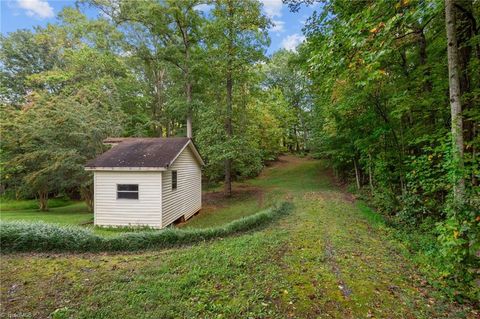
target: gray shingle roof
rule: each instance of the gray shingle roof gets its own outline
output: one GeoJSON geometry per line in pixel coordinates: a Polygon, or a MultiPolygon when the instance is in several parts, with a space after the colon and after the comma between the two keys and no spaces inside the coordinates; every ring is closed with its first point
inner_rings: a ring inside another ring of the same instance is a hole
{"type": "Polygon", "coordinates": [[[118,144],[96,158],[88,162],[85,166],[89,168],[102,167],[144,167],[167,168],[177,156],[184,147],[189,143],[190,139],[185,137],[174,137],[172,138],[122,138],[108,139],[103,142],[108,143],[118,143],[118,144]]]}

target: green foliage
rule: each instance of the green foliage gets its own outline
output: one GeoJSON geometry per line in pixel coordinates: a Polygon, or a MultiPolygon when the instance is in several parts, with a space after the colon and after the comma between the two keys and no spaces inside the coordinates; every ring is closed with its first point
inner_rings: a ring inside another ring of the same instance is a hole
{"type": "MultiPolygon", "coordinates": [[[[355,179],[369,196],[373,204],[399,228],[409,232],[428,224],[430,237],[440,236],[435,251],[443,256],[442,262],[446,268],[445,279],[455,286],[456,294],[472,296],[471,292],[480,264],[478,252],[479,205],[478,158],[478,119],[479,113],[477,92],[480,87],[478,72],[472,70],[478,65],[478,34],[469,31],[472,25],[478,25],[480,10],[469,1],[456,1],[462,98],[465,148],[465,168],[461,172],[452,157],[450,109],[448,95],[447,41],[445,32],[444,5],[442,1],[375,1],[366,3],[331,0],[326,1],[324,7],[311,16],[306,26],[307,43],[300,48],[301,62],[311,81],[311,92],[315,93],[311,120],[312,150],[315,156],[329,158],[339,177],[345,180],[355,179]],[[465,179],[468,197],[464,206],[453,209],[450,198],[459,175],[465,179]],[[461,233],[460,237],[452,239],[454,231],[461,233]],[[441,224],[435,231],[434,222],[441,224]],[[471,211],[471,215],[463,213],[465,209],[471,211]]],[[[292,8],[298,8],[298,1],[291,1],[292,8]]]]}
{"type": "MultiPolygon", "coordinates": [[[[283,133],[283,145],[290,151],[304,151],[309,149],[310,118],[310,113],[313,103],[309,85],[309,80],[301,66],[301,57],[296,53],[284,50],[281,50],[274,53],[268,63],[263,66],[261,70],[263,77],[263,84],[270,89],[272,97],[275,95],[282,99],[286,105],[283,109],[278,108],[273,114],[282,121],[280,127],[287,131],[283,133]],[[277,91],[280,91],[281,96],[277,91]]],[[[274,100],[269,100],[268,103],[274,105],[274,100]]]]}
{"type": "MultiPolygon", "coordinates": [[[[79,9],[67,8],[59,14],[57,23],[29,31],[18,31],[0,37],[1,88],[0,93],[1,139],[0,146],[1,189],[14,198],[39,198],[43,209],[48,209],[47,196],[79,191],[91,206],[92,200],[91,176],[82,169],[85,162],[105,150],[101,140],[110,135],[139,136],[168,136],[185,135],[185,118],[193,119],[194,140],[207,163],[204,176],[212,183],[221,180],[230,161],[233,178],[241,179],[258,174],[267,161],[274,160],[284,151],[310,151],[316,157],[328,158],[337,176],[346,181],[353,180],[393,225],[408,232],[420,229],[428,233],[427,238],[438,237],[437,245],[419,241],[441,255],[447,282],[453,283],[455,295],[468,297],[478,275],[479,189],[480,162],[478,158],[480,109],[479,44],[479,7],[470,1],[456,0],[462,111],[464,130],[464,168],[459,170],[459,159],[452,157],[449,131],[451,124],[448,95],[447,44],[442,1],[327,1],[309,18],[304,30],[307,40],[297,52],[278,51],[269,60],[265,57],[270,21],[263,15],[259,1],[216,0],[208,13],[198,10],[199,1],[135,1],[83,0],[78,3],[92,5],[102,10],[109,18],[88,19],[79,9]],[[459,176],[466,180],[466,203],[453,204],[450,198],[459,176]]],[[[278,174],[269,182],[281,187],[309,188],[301,176],[293,183],[287,175],[278,174]]],[[[302,3],[312,4],[311,0],[287,0],[295,10],[302,3]]]]}
{"type": "Polygon", "coordinates": [[[461,301],[465,297],[475,300],[480,299],[480,288],[477,282],[480,270],[478,254],[480,250],[480,219],[478,215],[478,210],[468,204],[462,207],[449,207],[448,212],[447,219],[438,223],[437,228],[439,235],[438,239],[441,245],[440,252],[444,262],[442,266],[443,275],[453,283],[449,293],[461,301]]]}
{"type": "Polygon", "coordinates": [[[306,147],[306,109],[301,105],[306,96],[306,84],[299,68],[290,63],[286,70],[284,63],[296,54],[283,52],[266,63],[265,49],[269,42],[267,29],[271,23],[261,10],[259,1],[217,1],[207,14],[197,10],[198,1],[122,1],[84,0],[75,9],[67,7],[59,13],[58,22],[32,31],[18,31],[1,37],[2,89],[2,135],[6,137],[1,144],[2,187],[16,198],[47,197],[64,191],[81,193],[91,203],[91,176],[80,169],[83,163],[105,150],[100,141],[107,136],[174,136],[186,134],[185,117],[193,118],[194,139],[207,163],[204,175],[211,181],[220,181],[225,173],[223,166],[226,160],[232,161],[232,179],[240,179],[258,174],[266,161],[274,160],[282,152],[306,147]],[[89,19],[80,11],[84,4],[98,8],[109,18],[89,19]],[[231,112],[227,110],[225,80],[228,73],[231,78],[233,94],[231,112]],[[228,117],[232,123],[232,134],[227,134],[225,126],[228,117]],[[295,86],[301,82],[303,91],[295,92],[295,86]]]}
{"type": "Polygon", "coordinates": [[[132,251],[164,248],[195,243],[201,241],[222,237],[264,226],[268,223],[289,213],[293,207],[291,203],[283,202],[276,207],[233,221],[223,226],[213,228],[193,229],[186,229],[168,228],[163,230],[128,233],[110,237],[103,237],[95,234],[90,230],[77,227],[64,227],[43,223],[7,222],[0,222],[0,238],[2,253],[31,251],[42,252],[57,251],[74,252],[117,251],[132,251]]]}
{"type": "MultiPolygon", "coordinates": [[[[125,93],[124,88],[130,84],[132,79],[120,58],[111,52],[118,48],[118,42],[121,37],[105,20],[90,21],[77,10],[65,9],[60,15],[61,25],[48,25],[45,29],[37,28],[35,34],[31,34],[31,41],[42,47],[48,48],[51,61],[34,72],[28,69],[20,72],[25,73],[23,85],[27,87],[21,101],[21,107],[9,102],[1,108],[1,140],[2,184],[10,193],[16,193],[17,197],[39,197],[41,210],[48,210],[46,199],[49,194],[56,194],[77,189],[91,205],[91,175],[84,171],[83,167],[86,161],[103,152],[105,148],[101,141],[108,136],[121,135],[123,118],[122,103],[125,93]]],[[[2,56],[3,63],[7,65],[17,65],[17,52],[12,49],[4,52],[2,56]]],[[[18,35],[22,35],[24,31],[19,31],[2,40],[8,43],[8,47],[20,46],[18,35]]],[[[1,94],[8,101],[13,101],[23,91],[18,90],[1,94]]],[[[18,69],[13,67],[4,69],[8,76],[19,78],[18,69]]]]}
{"type": "Polygon", "coordinates": [[[32,88],[29,84],[28,77],[33,74],[37,74],[52,68],[57,61],[58,56],[53,47],[53,44],[43,41],[32,32],[25,30],[20,30],[7,35],[0,35],[0,59],[2,62],[2,67],[0,71],[1,77],[0,101],[2,104],[6,103],[10,103],[16,106],[21,105],[32,88]]]}

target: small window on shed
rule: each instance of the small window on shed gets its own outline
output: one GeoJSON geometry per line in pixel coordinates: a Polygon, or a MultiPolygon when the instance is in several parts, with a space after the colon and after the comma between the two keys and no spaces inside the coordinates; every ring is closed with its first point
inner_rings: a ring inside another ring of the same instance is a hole
{"type": "Polygon", "coordinates": [[[171,178],[172,180],[172,190],[176,190],[177,188],[177,170],[176,172],[175,170],[171,172],[172,174],[171,178]]]}
{"type": "Polygon", "coordinates": [[[117,184],[117,199],[138,199],[139,197],[138,184],[117,184]]]}

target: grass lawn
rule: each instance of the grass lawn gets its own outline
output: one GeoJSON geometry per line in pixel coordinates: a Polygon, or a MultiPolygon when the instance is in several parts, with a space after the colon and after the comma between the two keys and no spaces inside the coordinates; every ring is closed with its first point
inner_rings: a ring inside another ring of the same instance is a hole
{"type": "MultiPolygon", "coordinates": [[[[88,212],[85,204],[81,202],[54,199],[49,201],[50,209],[48,212],[42,212],[38,210],[36,201],[32,200],[12,201],[2,202],[2,207],[0,215],[0,220],[5,221],[40,221],[65,225],[82,225],[93,229],[97,234],[111,236],[126,232],[153,230],[148,228],[110,228],[94,227],[88,222],[93,222],[93,214],[88,212]]],[[[221,192],[207,192],[204,196],[204,206],[201,212],[184,223],[178,227],[202,228],[218,226],[225,224],[239,218],[253,214],[264,208],[266,204],[272,204],[263,201],[263,193],[260,198],[256,192],[260,189],[243,188],[241,192],[235,192],[234,196],[228,199],[224,198],[221,192]]]]}
{"type": "MultiPolygon", "coordinates": [[[[0,201],[0,211],[27,210],[34,210],[38,209],[38,200],[15,200],[5,199],[1,198],[0,201]]],[[[67,199],[59,199],[55,198],[48,200],[48,204],[49,208],[61,207],[73,204],[75,202],[67,199]]]]}
{"type": "Polygon", "coordinates": [[[65,225],[79,225],[93,221],[93,214],[88,212],[85,203],[81,202],[69,202],[69,204],[65,206],[53,208],[46,212],[42,212],[35,208],[25,209],[5,210],[2,208],[0,215],[0,220],[5,221],[40,221],[65,225]]]}
{"type": "MultiPolygon", "coordinates": [[[[404,246],[390,237],[384,229],[366,217],[365,206],[354,201],[352,197],[336,189],[328,183],[328,173],[318,161],[285,157],[283,162],[266,169],[260,178],[244,183],[245,189],[261,188],[263,198],[249,191],[244,200],[237,197],[222,203],[225,210],[240,216],[254,208],[279,198],[291,200],[296,209],[288,216],[258,231],[174,249],[124,254],[16,254],[1,256],[0,267],[2,275],[1,298],[3,317],[66,318],[339,318],[478,318],[479,311],[447,301],[429,282],[413,263],[404,257],[404,246]],[[245,209],[241,209],[241,200],[245,203],[245,209]]],[[[205,220],[226,217],[213,212],[204,214],[205,220]]],[[[202,228],[203,221],[192,219],[191,224],[202,228]]]]}

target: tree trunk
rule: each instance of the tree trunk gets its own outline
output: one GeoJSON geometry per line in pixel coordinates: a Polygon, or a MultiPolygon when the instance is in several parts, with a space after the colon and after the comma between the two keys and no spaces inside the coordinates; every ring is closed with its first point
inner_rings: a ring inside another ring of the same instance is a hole
{"type": "MultiPolygon", "coordinates": [[[[228,144],[229,142],[230,144],[233,133],[232,120],[233,96],[233,72],[232,67],[233,53],[234,55],[233,48],[234,45],[233,40],[234,32],[232,22],[233,24],[233,20],[234,10],[233,3],[230,1],[228,4],[229,27],[228,31],[229,35],[228,54],[229,54],[228,61],[226,77],[226,106],[225,129],[228,144]]],[[[232,193],[231,178],[232,162],[232,158],[226,158],[224,165],[225,174],[224,187],[224,196],[230,197],[232,193]]]]}
{"type": "Polygon", "coordinates": [[[354,157],[353,163],[354,161],[354,165],[356,181],[357,188],[359,191],[361,187],[360,180],[360,173],[359,168],[357,162],[357,161],[354,157]]]}
{"type": "Polygon", "coordinates": [[[372,161],[371,154],[369,154],[369,164],[368,168],[369,178],[369,184],[372,195],[374,191],[373,181],[372,170],[372,161]]]}
{"type": "Polygon", "coordinates": [[[163,135],[163,128],[161,122],[163,114],[164,96],[164,83],[165,69],[161,69],[158,71],[154,71],[155,83],[155,99],[153,107],[153,114],[154,124],[153,129],[155,136],[162,137],[163,135]]]}
{"type": "MultiPolygon", "coordinates": [[[[456,17],[456,27],[458,55],[460,90],[460,96],[473,92],[471,87],[475,85],[475,71],[472,67],[472,56],[480,60],[480,44],[471,39],[479,36],[480,30],[477,25],[473,2],[469,1],[458,1],[455,3],[456,17]]],[[[465,148],[463,152],[469,153],[473,163],[476,163],[477,151],[473,142],[477,136],[477,132],[478,122],[474,116],[464,116],[462,119],[464,144],[470,144],[470,148],[465,148]]],[[[472,97],[462,100],[462,110],[463,114],[468,114],[479,106],[472,97]]],[[[470,179],[472,186],[477,186],[478,182],[475,175],[475,171],[473,169],[470,179]]]]}
{"type": "Polygon", "coordinates": [[[40,190],[42,191],[38,191],[39,209],[41,211],[48,211],[48,191],[46,191],[40,190]]]}
{"type": "MultiPolygon", "coordinates": [[[[187,138],[193,138],[192,119],[192,114],[193,110],[192,103],[192,84],[190,70],[190,43],[189,39],[188,34],[185,28],[180,27],[181,29],[185,51],[184,71],[185,89],[187,108],[186,120],[187,128],[187,138]]],[[[178,26],[181,26],[180,22],[178,26]]]]}
{"type": "Polygon", "coordinates": [[[187,126],[187,137],[189,138],[193,138],[192,127],[192,85],[189,78],[189,74],[187,72],[186,79],[186,88],[187,110],[187,120],[186,118],[187,126]]]}
{"type": "Polygon", "coordinates": [[[456,16],[454,4],[454,0],[445,0],[445,9],[447,40],[448,66],[449,78],[449,87],[451,114],[452,148],[452,153],[455,165],[454,184],[454,198],[457,203],[461,204],[464,200],[465,181],[463,177],[463,125],[461,112],[462,112],[460,97],[460,85],[459,76],[458,53],[456,33],[456,16]]]}
{"type": "Polygon", "coordinates": [[[171,135],[170,130],[171,130],[170,126],[170,122],[167,118],[166,127],[166,137],[170,137],[171,135]]]}
{"type": "Polygon", "coordinates": [[[294,146],[293,144],[294,150],[296,152],[298,152],[299,144],[298,142],[297,129],[296,125],[294,125],[293,128],[294,146]]]}
{"type": "MultiPolygon", "coordinates": [[[[233,84],[232,73],[230,69],[227,72],[226,89],[227,93],[226,100],[226,108],[225,129],[228,143],[230,142],[233,134],[232,121],[232,102],[233,84]]],[[[231,196],[232,187],[231,186],[231,163],[232,161],[230,157],[225,160],[225,171],[224,192],[225,196],[231,196]]]]}
{"type": "Polygon", "coordinates": [[[93,184],[86,186],[82,186],[80,189],[80,193],[82,198],[85,202],[87,206],[89,212],[93,212],[94,210],[94,206],[93,208],[94,202],[94,197],[93,184]]]}
{"type": "Polygon", "coordinates": [[[430,77],[430,69],[428,64],[427,63],[427,44],[425,35],[423,29],[420,29],[416,32],[418,32],[418,40],[419,52],[420,64],[423,70],[422,69],[424,76],[424,91],[427,92],[431,92],[432,90],[432,83],[430,77]]]}
{"type": "MultiPolygon", "coordinates": [[[[478,181],[477,176],[474,171],[471,174],[471,183],[473,187],[477,187],[479,185],[478,181]]],[[[472,150],[472,162],[474,163],[478,163],[477,156],[477,151],[475,145],[473,145],[472,150]]],[[[472,134],[473,138],[475,138],[477,133],[476,132],[476,126],[474,125],[472,129],[473,130],[472,134]]]]}

